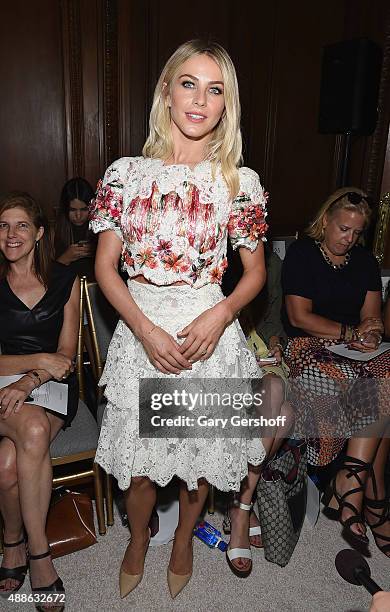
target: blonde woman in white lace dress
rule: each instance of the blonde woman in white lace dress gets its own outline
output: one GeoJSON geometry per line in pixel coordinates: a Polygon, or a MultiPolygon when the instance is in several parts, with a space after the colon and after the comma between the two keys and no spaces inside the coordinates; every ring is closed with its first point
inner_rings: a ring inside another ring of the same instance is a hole
{"type": "Polygon", "coordinates": [[[176,530],[168,572],[168,584],[173,598],[185,585],[192,575],[192,532],[207,496],[209,483],[223,491],[239,491],[243,481],[241,500],[245,507],[232,512],[232,531],[228,564],[241,575],[247,575],[251,568],[249,540],[249,507],[265,452],[261,438],[163,439],[138,437],[138,379],[142,377],[171,378],[256,378],[262,374],[246,345],[236,319],[237,313],[257,295],[266,280],[262,240],[266,231],[265,210],[266,199],[257,174],[248,168],[238,168],[241,156],[240,109],[236,76],[230,57],[220,45],[191,41],[181,46],[168,61],[157,84],[150,119],[150,132],[141,157],[119,159],[108,168],[97,192],[92,211],[92,229],[100,233],[96,259],[96,277],[102,290],[121,317],[111,343],[101,384],[106,384],[107,404],[96,459],[103,468],[117,478],[120,488],[126,491],[126,506],[132,538],[125,553],[120,572],[120,591],[123,598],[142,580],[144,561],[150,537],[148,522],[156,500],[155,483],[163,487],[175,476],[181,480],[179,524],[176,530]],[[228,235],[234,248],[238,249],[245,270],[234,292],[225,300],[219,286],[227,264],[226,253],[228,235]],[[130,278],[127,287],[117,272],[120,257],[130,278]]]}

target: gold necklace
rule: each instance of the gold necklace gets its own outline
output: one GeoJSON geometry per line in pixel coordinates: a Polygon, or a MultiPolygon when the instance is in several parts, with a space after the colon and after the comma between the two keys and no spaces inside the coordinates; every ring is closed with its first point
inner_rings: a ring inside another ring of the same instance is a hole
{"type": "Polygon", "coordinates": [[[329,265],[335,270],[339,270],[345,267],[349,263],[351,256],[349,252],[346,253],[344,262],[340,264],[335,264],[330,258],[324,249],[321,242],[317,240],[315,242],[323,256],[328,265],[329,265]]]}

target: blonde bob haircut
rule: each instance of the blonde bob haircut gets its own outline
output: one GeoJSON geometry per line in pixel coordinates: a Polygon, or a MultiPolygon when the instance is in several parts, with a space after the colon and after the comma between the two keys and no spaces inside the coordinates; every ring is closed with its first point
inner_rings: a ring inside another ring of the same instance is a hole
{"type": "Polygon", "coordinates": [[[167,61],[161,73],[155,89],[149,123],[149,135],[141,153],[146,157],[168,160],[173,153],[173,142],[171,132],[170,110],[167,104],[167,94],[182,64],[195,55],[205,54],[213,59],[220,68],[224,85],[224,94],[225,108],[219,122],[215,128],[211,139],[208,145],[207,158],[212,164],[213,177],[215,176],[216,166],[220,162],[222,173],[232,199],[239,193],[239,177],[237,169],[241,162],[242,150],[242,140],[240,126],[240,119],[241,115],[238,86],[235,68],[231,59],[225,49],[216,43],[209,43],[196,39],[182,44],[167,61]]]}
{"type": "MultiPolygon", "coordinates": [[[[324,236],[324,217],[330,217],[339,210],[345,210],[359,213],[365,217],[365,229],[369,225],[371,214],[371,209],[368,202],[366,193],[360,189],[355,187],[344,187],[337,190],[326,200],[317,213],[314,219],[306,230],[306,234],[316,240],[322,240],[324,236]]],[[[361,242],[364,236],[361,236],[357,242],[361,242]]]]}

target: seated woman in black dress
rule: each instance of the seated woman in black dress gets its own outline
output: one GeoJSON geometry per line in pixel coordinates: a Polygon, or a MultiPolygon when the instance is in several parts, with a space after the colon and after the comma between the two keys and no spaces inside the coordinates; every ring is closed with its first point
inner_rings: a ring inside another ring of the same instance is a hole
{"type": "Polygon", "coordinates": [[[359,243],[369,221],[371,211],[364,193],[359,189],[346,187],[338,190],[326,201],[307,231],[308,237],[297,241],[290,246],[283,264],[282,282],[285,301],[281,316],[289,339],[285,355],[290,371],[291,392],[290,400],[296,411],[296,433],[309,437],[308,460],[312,465],[325,466],[337,456],[348,438],[347,454],[323,501],[333,509],[344,528],[356,540],[367,543],[365,522],[371,527],[377,545],[385,554],[390,555],[390,522],[387,517],[388,500],[385,489],[384,470],[390,442],[386,428],[390,387],[390,351],[365,361],[351,359],[328,350],[338,344],[348,344],[357,356],[375,351],[380,344],[383,330],[381,315],[381,280],[378,265],[373,255],[359,243]]]}
{"type": "Polygon", "coordinates": [[[40,208],[28,194],[16,192],[0,199],[0,257],[0,376],[22,375],[20,379],[0,389],[0,508],[4,524],[4,553],[0,575],[0,594],[4,596],[20,588],[25,578],[28,563],[33,590],[57,592],[63,591],[63,585],[53,566],[48,549],[45,527],[52,486],[52,472],[49,448],[51,442],[61,429],[70,425],[78,407],[78,387],[73,362],[76,353],[79,321],[79,280],[70,268],[52,261],[47,222],[40,208]],[[28,399],[33,390],[52,378],[68,385],[68,403],[66,416],[29,404],[28,399]],[[29,558],[25,556],[27,541],[29,558]]]}
{"type": "Polygon", "coordinates": [[[86,276],[89,281],[94,281],[94,263],[97,240],[95,235],[89,230],[88,207],[94,195],[94,191],[89,183],[84,178],[76,177],[67,181],[63,187],[60,198],[60,206],[57,219],[54,242],[56,260],[63,264],[70,266],[80,277],[86,276]]]}

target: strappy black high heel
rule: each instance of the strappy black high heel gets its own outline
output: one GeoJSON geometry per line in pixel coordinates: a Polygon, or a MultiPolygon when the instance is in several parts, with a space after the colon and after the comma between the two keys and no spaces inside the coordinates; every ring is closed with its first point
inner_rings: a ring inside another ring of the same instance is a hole
{"type": "MultiPolygon", "coordinates": [[[[27,561],[25,565],[24,565],[13,568],[1,567],[0,570],[0,581],[3,581],[9,579],[16,581],[19,583],[17,586],[12,589],[8,590],[0,589],[0,597],[7,598],[12,593],[19,591],[23,584],[28,570],[28,566],[27,561]]],[[[15,543],[9,543],[3,542],[3,546],[9,548],[19,546],[23,543],[26,543],[24,536],[21,540],[15,543]]],[[[26,562],[27,560],[27,551],[26,553],[26,562]]]]}
{"type": "Polygon", "coordinates": [[[376,498],[376,491],[374,490],[375,499],[364,497],[364,506],[367,511],[369,516],[366,515],[366,521],[374,537],[376,545],[381,552],[390,558],[390,536],[382,535],[374,530],[383,525],[390,520],[390,507],[389,498],[387,498],[380,500],[376,498]],[[375,523],[370,523],[370,515],[377,519],[375,523]],[[383,544],[379,544],[378,540],[382,540],[383,544]],[[381,510],[380,513],[374,511],[376,510],[381,510]]]}
{"type": "Polygon", "coordinates": [[[321,500],[326,507],[328,516],[339,521],[347,533],[360,543],[365,545],[369,542],[368,537],[364,534],[359,534],[351,529],[352,524],[365,524],[364,518],[357,508],[352,503],[347,501],[347,498],[355,493],[364,492],[365,485],[360,476],[360,472],[366,472],[370,475],[372,468],[371,464],[350,456],[346,456],[340,470],[347,470],[346,478],[350,478],[354,477],[357,481],[359,486],[349,490],[340,496],[336,489],[336,476],[332,479],[321,500]],[[341,519],[343,508],[349,508],[354,514],[345,520],[341,519]],[[330,505],[333,498],[337,502],[338,508],[330,507],[330,505]]]}
{"type": "MultiPolygon", "coordinates": [[[[35,604],[36,609],[40,612],[49,612],[51,609],[54,612],[63,612],[65,605],[65,591],[63,583],[59,576],[53,583],[47,586],[32,587],[33,593],[45,595],[49,594],[49,593],[55,596],[50,603],[55,605],[47,607],[38,603],[35,604]],[[55,604],[58,600],[58,605],[55,604]]],[[[51,551],[49,549],[46,553],[35,555],[29,555],[29,560],[31,561],[43,559],[51,555],[51,551]]]]}

